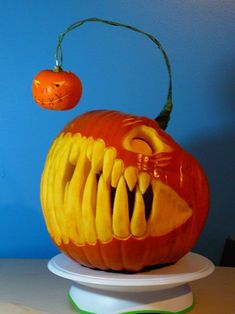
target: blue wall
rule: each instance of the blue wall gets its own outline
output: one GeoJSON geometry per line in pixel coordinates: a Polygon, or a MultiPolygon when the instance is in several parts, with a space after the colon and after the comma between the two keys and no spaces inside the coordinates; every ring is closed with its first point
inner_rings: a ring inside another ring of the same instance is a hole
{"type": "Polygon", "coordinates": [[[186,149],[195,155],[205,169],[209,179],[211,190],[211,206],[208,220],[195,250],[207,256],[217,263],[220,258],[225,238],[230,235],[235,235],[235,204],[234,200],[235,154],[235,134],[234,130],[235,90],[235,1],[210,0],[191,1],[124,0],[100,1],[63,0],[19,1],[9,0],[1,3],[0,18],[0,194],[1,217],[0,222],[0,257],[50,257],[58,252],[49,238],[43,220],[39,198],[39,182],[46,155],[52,140],[69,120],[80,113],[97,108],[107,108],[121,110],[155,118],[165,100],[167,88],[167,75],[161,55],[152,42],[140,35],[123,29],[100,24],[88,24],[76,30],[66,37],[64,44],[65,68],[77,73],[82,80],[84,89],[83,96],[79,106],[68,112],[58,112],[42,110],[33,101],[31,95],[31,83],[35,74],[42,69],[54,67],[54,52],[58,34],[76,20],[96,16],[133,25],[158,37],[169,54],[173,71],[173,83],[174,109],[171,122],[167,131],[186,149]]]}

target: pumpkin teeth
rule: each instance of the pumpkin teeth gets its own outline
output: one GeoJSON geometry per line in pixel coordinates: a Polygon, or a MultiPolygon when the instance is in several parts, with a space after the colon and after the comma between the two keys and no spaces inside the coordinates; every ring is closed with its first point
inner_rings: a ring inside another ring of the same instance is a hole
{"type": "Polygon", "coordinates": [[[101,139],[99,139],[95,141],[93,145],[93,149],[91,162],[91,166],[93,170],[97,173],[100,173],[102,169],[103,165],[104,152],[105,144],[103,140],[101,139]]]}
{"type": "Polygon", "coordinates": [[[151,180],[151,176],[146,172],[140,172],[138,178],[138,182],[141,193],[144,194],[148,188],[150,184],[151,180]]]}
{"type": "Polygon", "coordinates": [[[107,147],[104,152],[103,169],[103,177],[106,183],[111,184],[111,179],[112,171],[114,163],[116,156],[116,149],[112,147],[107,147]]]}
{"type": "Polygon", "coordinates": [[[132,166],[128,166],[125,170],[124,173],[124,177],[128,186],[129,190],[132,191],[136,185],[138,179],[137,176],[137,172],[136,168],[132,166]]]}
{"type": "Polygon", "coordinates": [[[75,134],[67,133],[66,135],[62,134],[55,140],[48,155],[41,181],[41,201],[47,225],[48,231],[59,246],[62,239],[65,244],[70,240],[76,244],[81,245],[85,243],[95,244],[98,239],[103,242],[109,242],[113,236],[120,238],[126,238],[132,234],[134,237],[153,236],[158,236],[166,234],[181,225],[192,215],[192,211],[184,200],[168,186],[156,179],[151,179],[151,175],[146,172],[137,173],[136,168],[132,166],[124,167],[123,161],[117,158],[117,150],[112,147],[105,147],[104,140],[82,137],[80,133],[75,134]]]}
{"type": "Polygon", "coordinates": [[[69,162],[74,165],[76,165],[78,158],[80,150],[81,144],[81,143],[83,140],[80,133],[73,135],[72,137],[71,135],[72,140],[71,149],[69,158],[69,162]]]}
{"type": "Polygon", "coordinates": [[[129,215],[128,196],[127,189],[125,181],[123,175],[122,175],[118,183],[116,191],[114,200],[113,213],[113,231],[116,236],[121,238],[125,238],[129,236],[130,232],[129,227],[129,215]]]}
{"type": "Polygon", "coordinates": [[[46,223],[49,233],[53,235],[55,243],[59,245],[61,242],[61,236],[59,227],[53,210],[52,195],[53,195],[51,190],[53,177],[53,172],[52,172],[54,168],[52,163],[51,160],[53,160],[57,150],[61,143],[61,139],[64,135],[61,135],[55,139],[48,154],[44,170],[42,175],[41,184],[41,188],[40,186],[41,191],[40,195],[43,212],[43,213],[45,217],[46,223]]]}
{"type": "Polygon", "coordinates": [[[113,170],[112,168],[111,183],[112,187],[116,188],[118,184],[118,182],[124,170],[124,165],[122,160],[121,159],[117,159],[114,161],[113,170]]]}
{"type": "Polygon", "coordinates": [[[93,149],[94,145],[94,141],[93,137],[89,137],[88,140],[87,153],[87,157],[90,162],[92,159],[93,149]]]}
{"type": "Polygon", "coordinates": [[[58,154],[56,159],[54,163],[54,180],[52,188],[54,197],[53,200],[54,211],[62,234],[62,237],[64,240],[66,244],[68,241],[66,226],[64,223],[65,219],[63,207],[64,205],[64,195],[66,183],[70,180],[73,172],[74,168],[71,163],[67,162],[69,157],[71,145],[70,144],[71,136],[70,140],[66,141],[66,142],[62,149],[62,154],[58,154]],[[62,211],[61,209],[62,206],[62,211]]]}
{"type": "Polygon", "coordinates": [[[92,170],[91,170],[86,181],[86,182],[83,194],[82,207],[82,216],[84,232],[86,241],[91,244],[95,243],[97,238],[95,225],[96,203],[97,186],[96,173],[92,170]]]}
{"type": "Polygon", "coordinates": [[[68,211],[70,215],[70,220],[74,225],[71,226],[71,232],[69,227],[68,230],[72,241],[78,244],[84,243],[83,221],[82,220],[82,203],[84,187],[90,170],[90,163],[86,156],[87,145],[87,141],[83,140],[81,143],[80,152],[75,169],[73,175],[69,184],[68,191],[67,201],[68,211]]]}
{"type": "Polygon", "coordinates": [[[146,224],[145,209],[145,205],[143,197],[138,187],[136,189],[135,195],[135,199],[133,212],[130,225],[131,231],[131,233],[135,236],[139,237],[143,236],[146,232],[147,222],[146,224]]]}
{"type": "Polygon", "coordinates": [[[112,223],[111,196],[111,189],[110,185],[106,183],[102,175],[101,174],[98,184],[97,196],[96,205],[96,228],[98,237],[100,241],[107,242],[112,239],[112,223]]]}

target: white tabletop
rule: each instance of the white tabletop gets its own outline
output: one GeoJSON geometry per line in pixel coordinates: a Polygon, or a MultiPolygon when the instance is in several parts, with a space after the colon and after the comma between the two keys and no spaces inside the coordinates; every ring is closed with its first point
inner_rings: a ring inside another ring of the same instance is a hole
{"type": "MultiPolygon", "coordinates": [[[[70,281],[57,276],[51,273],[47,268],[48,260],[38,259],[0,259],[0,314],[37,314],[41,313],[56,314],[70,314],[75,313],[69,303],[67,296],[71,283],[70,281]]],[[[215,272],[207,277],[190,283],[195,299],[195,307],[189,314],[235,314],[235,268],[217,267],[215,272]]]]}

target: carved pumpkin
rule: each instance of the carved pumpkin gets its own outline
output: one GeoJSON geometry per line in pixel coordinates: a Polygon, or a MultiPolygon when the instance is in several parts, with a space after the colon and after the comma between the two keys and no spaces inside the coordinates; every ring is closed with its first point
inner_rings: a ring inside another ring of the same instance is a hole
{"type": "Polygon", "coordinates": [[[140,271],[143,267],[176,262],[192,248],[200,233],[207,216],[209,199],[208,186],[206,178],[199,164],[190,154],[185,151],[166,133],[158,126],[157,122],[148,118],[131,115],[113,111],[100,110],[86,113],[76,118],[67,125],[54,141],[47,158],[41,181],[41,202],[48,230],[52,239],[60,250],[83,265],[94,268],[121,271],[140,271]]]}
{"type": "Polygon", "coordinates": [[[43,70],[38,73],[35,77],[33,81],[32,87],[32,91],[33,97],[36,103],[40,106],[47,109],[58,110],[65,110],[72,109],[77,103],[80,99],[82,92],[82,85],[80,79],[73,73],[68,71],[64,71],[58,67],[55,67],[54,70],[43,70]]]}

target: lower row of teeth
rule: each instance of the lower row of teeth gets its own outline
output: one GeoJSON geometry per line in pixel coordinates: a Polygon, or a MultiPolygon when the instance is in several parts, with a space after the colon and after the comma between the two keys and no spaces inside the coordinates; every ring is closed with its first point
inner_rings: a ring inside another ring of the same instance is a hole
{"type": "Polygon", "coordinates": [[[74,135],[70,133],[61,134],[54,142],[49,152],[41,180],[41,202],[48,230],[58,245],[62,242],[67,243],[71,241],[79,245],[86,243],[94,244],[98,239],[103,242],[109,242],[114,236],[123,239],[131,235],[135,237],[142,237],[146,235],[155,236],[166,234],[187,220],[191,215],[191,210],[186,203],[168,186],[153,178],[146,172],[138,172],[136,168],[132,166],[125,167],[123,161],[117,158],[116,148],[112,147],[106,147],[103,140],[83,137],[78,133],[74,135]],[[146,190],[151,190],[150,211],[147,207],[145,200],[146,190]],[[132,208],[130,213],[130,193],[134,194],[132,208]]]}

